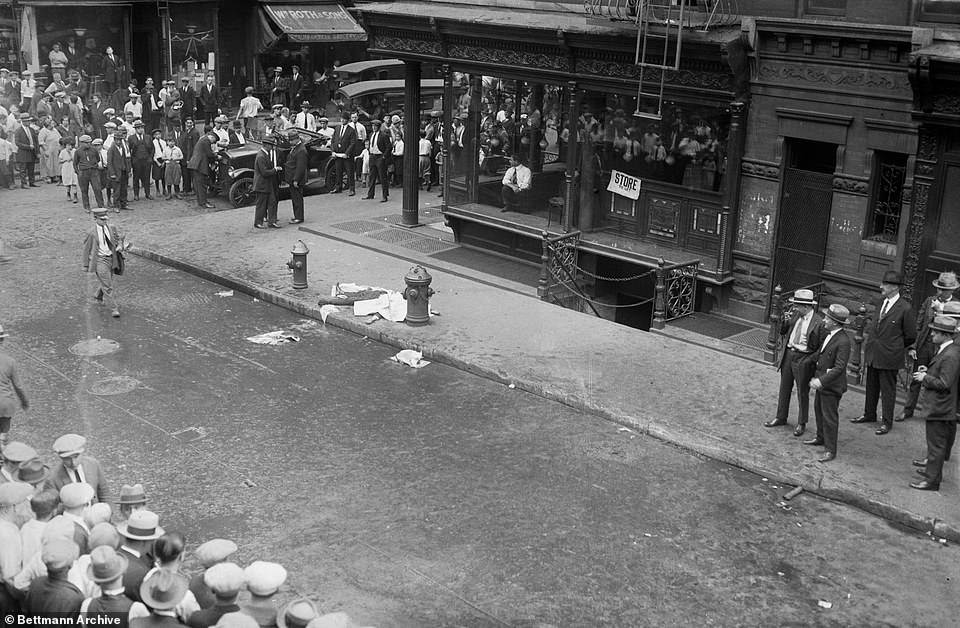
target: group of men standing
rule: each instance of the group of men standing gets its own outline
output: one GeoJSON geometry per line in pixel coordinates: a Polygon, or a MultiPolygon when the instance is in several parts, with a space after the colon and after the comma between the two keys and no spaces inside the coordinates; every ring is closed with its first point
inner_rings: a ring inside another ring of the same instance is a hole
{"type": "MultiPolygon", "coordinates": [[[[954,295],[960,286],[956,273],[943,271],[933,283],[937,294],[925,299],[917,315],[900,293],[903,278],[899,272],[887,271],[880,282],[882,301],[878,304],[875,318],[866,325],[863,363],[865,370],[865,400],[863,413],[851,423],[879,423],[874,432],[879,437],[890,432],[895,422],[922,415],[926,422],[927,457],[912,461],[922,478],[909,486],[919,490],[939,490],[944,460],[949,460],[960,414],[958,387],[960,383],[960,348],[954,342],[960,323],[960,303],[954,295]],[[911,371],[908,397],[902,413],[895,417],[897,377],[909,358],[911,371]]],[[[849,317],[849,309],[839,304],[830,305],[822,316],[816,312],[817,303],[811,290],[800,289],[789,299],[793,310],[781,323],[780,332],[785,340],[779,367],[781,376],[776,417],[763,425],[769,427],[786,425],[792,390],[797,389],[799,414],[794,436],[804,435],[809,415],[809,391],[815,391],[814,404],[817,431],[816,436],[803,444],[826,447],[826,452],[818,461],[827,463],[836,457],[840,399],[847,388],[847,366],[851,351],[850,339],[842,330],[849,317]]]]}

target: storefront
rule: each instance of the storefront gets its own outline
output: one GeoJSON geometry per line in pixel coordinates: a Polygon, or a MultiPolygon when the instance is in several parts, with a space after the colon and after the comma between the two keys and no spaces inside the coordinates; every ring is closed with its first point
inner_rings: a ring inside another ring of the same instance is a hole
{"type": "MultiPolygon", "coordinates": [[[[419,77],[421,64],[432,63],[443,69],[448,89],[444,104],[442,128],[450,129],[444,149],[444,213],[461,243],[540,264],[543,249],[542,232],[579,231],[577,280],[593,301],[614,305],[628,295],[644,292],[643,286],[605,281],[644,273],[664,259],[669,263],[699,262],[700,300],[708,292],[718,297],[732,282],[729,254],[740,169],[726,165],[738,162],[746,107],[739,101],[747,82],[740,27],[686,32],[680,70],[668,72],[662,102],[637,101],[640,68],[634,63],[638,29],[622,22],[593,23],[583,18],[583,4],[560,5],[550,12],[406,2],[361,5],[358,9],[371,36],[370,54],[401,58],[408,64],[408,86],[419,77]],[[519,211],[505,210],[500,193],[510,155],[520,156],[532,170],[532,182],[519,211]],[[615,171],[640,181],[636,200],[609,190],[615,171]]],[[[416,174],[407,170],[404,211],[416,204],[416,174]]],[[[659,84],[660,74],[646,69],[646,80],[659,84]]],[[[614,311],[597,307],[599,315],[618,317],[614,311]]],[[[405,135],[420,131],[408,123],[405,135]]]]}

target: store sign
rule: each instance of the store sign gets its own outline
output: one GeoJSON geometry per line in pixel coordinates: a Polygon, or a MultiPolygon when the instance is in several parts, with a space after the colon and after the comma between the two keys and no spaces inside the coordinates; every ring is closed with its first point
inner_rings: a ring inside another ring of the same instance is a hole
{"type": "Polygon", "coordinates": [[[641,188],[641,179],[621,172],[616,170],[612,170],[610,181],[606,190],[633,200],[638,200],[641,188]]]}
{"type": "Polygon", "coordinates": [[[365,41],[367,37],[365,32],[342,5],[329,5],[320,10],[296,5],[265,5],[266,12],[281,31],[287,34],[290,40],[303,42],[338,41],[365,41]]]}

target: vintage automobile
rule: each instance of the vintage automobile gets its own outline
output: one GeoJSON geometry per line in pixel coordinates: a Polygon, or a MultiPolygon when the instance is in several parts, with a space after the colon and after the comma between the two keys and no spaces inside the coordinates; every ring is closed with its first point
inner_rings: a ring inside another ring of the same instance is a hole
{"type": "MultiPolygon", "coordinates": [[[[224,180],[216,185],[219,192],[224,193],[234,207],[240,207],[253,204],[256,198],[253,189],[253,170],[255,157],[262,145],[258,140],[247,140],[246,144],[229,146],[220,151],[221,167],[218,171],[224,180]]],[[[306,191],[330,191],[334,186],[334,162],[331,158],[331,150],[326,146],[327,138],[320,134],[303,129],[297,129],[308,151],[308,179],[306,191]]],[[[289,151],[289,144],[284,137],[277,145],[278,163],[283,163],[289,151]]],[[[289,187],[281,175],[281,196],[289,187]]]]}

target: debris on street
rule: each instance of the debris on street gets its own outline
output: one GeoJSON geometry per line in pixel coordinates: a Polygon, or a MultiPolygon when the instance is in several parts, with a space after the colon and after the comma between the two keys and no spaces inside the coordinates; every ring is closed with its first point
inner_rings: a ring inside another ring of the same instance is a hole
{"type": "Polygon", "coordinates": [[[320,308],[321,321],[325,324],[328,316],[332,313],[337,311],[337,307],[335,305],[327,304],[320,308]]]}
{"type": "Polygon", "coordinates": [[[277,345],[289,342],[300,342],[300,337],[282,330],[278,330],[253,336],[247,338],[248,341],[258,344],[271,345],[277,345]]]}
{"type": "Polygon", "coordinates": [[[422,352],[409,349],[406,349],[399,352],[391,358],[393,360],[399,363],[404,364],[413,368],[421,368],[431,363],[422,359],[422,352]]]}
{"type": "Polygon", "coordinates": [[[829,609],[833,608],[832,607],[832,603],[824,600],[819,600],[818,602],[818,606],[822,608],[829,609]]]}
{"type": "Polygon", "coordinates": [[[230,297],[234,296],[234,291],[232,290],[224,290],[214,293],[219,297],[230,297]]]}

